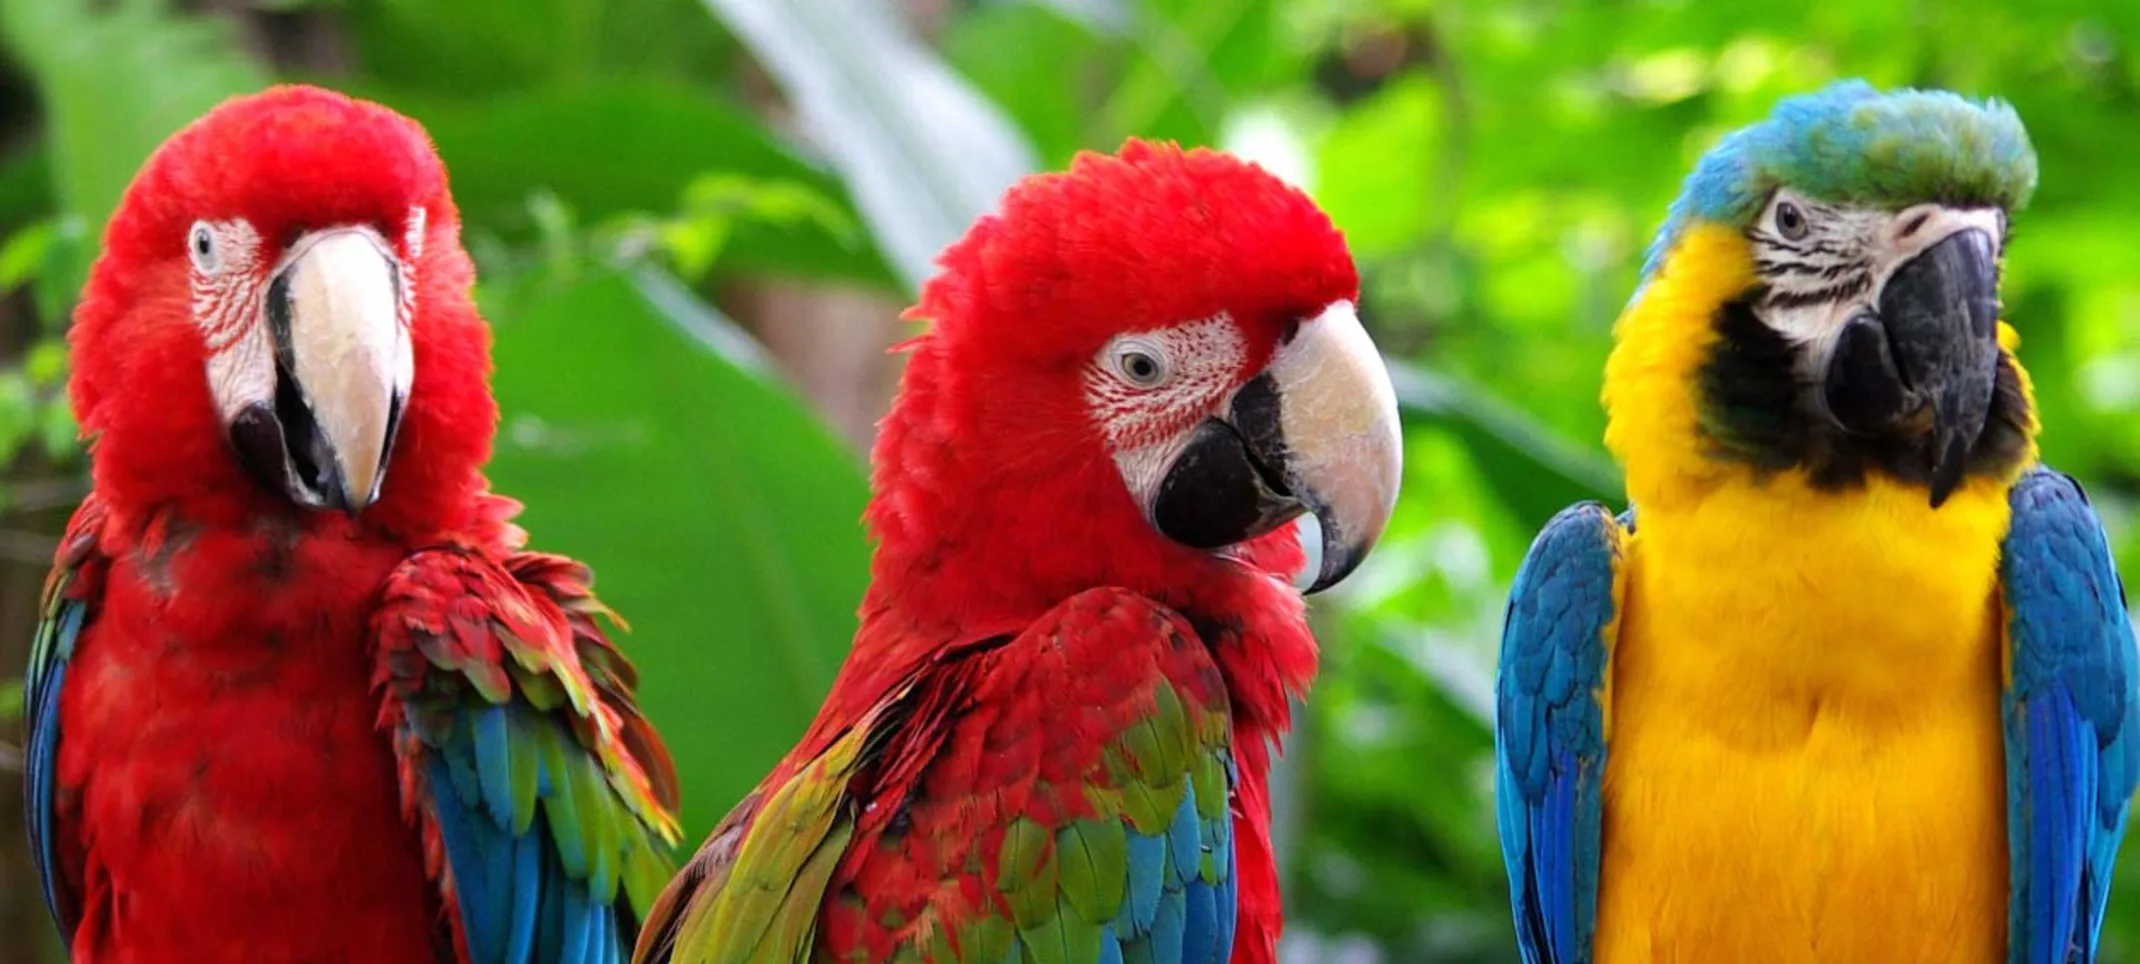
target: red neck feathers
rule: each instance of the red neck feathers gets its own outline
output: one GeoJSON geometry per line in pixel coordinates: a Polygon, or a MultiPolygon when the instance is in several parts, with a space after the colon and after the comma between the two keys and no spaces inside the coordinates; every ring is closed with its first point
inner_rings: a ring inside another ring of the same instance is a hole
{"type": "Polygon", "coordinates": [[[931,337],[922,337],[905,372],[900,402],[882,424],[874,458],[876,494],[865,517],[879,543],[873,561],[871,586],[861,608],[863,626],[831,700],[844,714],[864,712],[887,687],[948,645],[1020,630],[1075,593],[1098,586],[1126,587],[1174,607],[1197,625],[1226,676],[1243,737],[1277,737],[1290,722],[1289,697],[1303,691],[1316,670],[1317,653],[1299,594],[1286,580],[1306,562],[1290,525],[1225,555],[1182,546],[1153,531],[1079,412],[1062,413],[1063,427],[1041,436],[1031,423],[1050,416],[1021,407],[1021,400],[966,379],[931,337]]]}

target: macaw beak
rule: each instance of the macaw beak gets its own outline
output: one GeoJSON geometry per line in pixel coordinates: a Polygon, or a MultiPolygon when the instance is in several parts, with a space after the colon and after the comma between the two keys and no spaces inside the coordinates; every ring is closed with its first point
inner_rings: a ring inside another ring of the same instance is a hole
{"type": "Polygon", "coordinates": [[[1308,592],[1318,592],[1346,578],[1365,557],[1383,532],[1396,501],[1402,466],[1398,411],[1388,372],[1350,303],[1340,302],[1300,324],[1294,336],[1278,348],[1265,370],[1238,388],[1220,412],[1200,423],[1161,478],[1148,511],[1155,526],[1172,540],[1197,548],[1216,548],[1251,540],[1311,511],[1320,523],[1323,547],[1320,569],[1308,592]]]}
{"type": "Polygon", "coordinates": [[[397,259],[377,234],[361,228],[336,228],[300,237],[269,281],[262,310],[273,345],[274,389],[271,400],[248,403],[232,419],[227,431],[241,459],[260,481],[285,493],[299,506],[356,514],[377,499],[413,375],[413,356],[409,333],[400,316],[402,280],[397,259]]]}
{"type": "Polygon", "coordinates": [[[1829,410],[1845,429],[1866,434],[1898,433],[1925,441],[1931,507],[1937,508],[1959,487],[1972,452],[1986,425],[1995,390],[2000,350],[1996,335],[1998,308],[1998,246],[1986,228],[1964,221],[1896,266],[1879,292],[1875,311],[1862,313],[1845,324],[1828,365],[1824,391],[1829,410]]]}

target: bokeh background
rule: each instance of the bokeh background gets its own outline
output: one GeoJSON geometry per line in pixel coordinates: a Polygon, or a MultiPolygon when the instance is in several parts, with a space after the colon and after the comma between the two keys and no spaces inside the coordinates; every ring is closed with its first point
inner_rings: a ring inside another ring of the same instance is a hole
{"type": "MultiPolygon", "coordinates": [[[[882,349],[908,332],[896,318],[940,248],[1017,176],[1138,134],[1234,148],[1311,190],[1347,232],[1365,272],[1364,314],[1395,368],[1407,419],[1407,493],[1391,534],[1365,571],[1317,605],[1326,665],[1278,778],[1279,836],[1290,913],[1289,962],[1514,962],[1493,825],[1489,766],[1492,662],[1506,587],[1534,529],[1567,501],[1620,498],[1596,400],[1612,320],[1632,288],[1643,246],[1691,161],[1724,131],[1763,115],[1775,99],[1844,75],[2000,96],[2018,106],[2041,154],[2042,186],[2012,245],[2005,297],[2041,398],[2047,458],[2089,483],[2130,572],[2140,565],[2129,512],[2140,482],[2140,104],[2140,4],[2062,0],[1821,4],[1512,0],[0,0],[0,751],[0,961],[56,960],[19,831],[16,683],[54,537],[86,481],[64,396],[64,323],[105,218],[135,168],[160,139],[223,98],[282,78],[315,81],[387,103],[425,122],[449,164],[496,336],[503,421],[493,479],[522,500],[539,546],[593,562],[605,597],[634,623],[625,645],[645,671],[645,701],[683,766],[688,832],[701,836],[800,733],[844,651],[866,573],[864,452],[901,363],[882,349]]],[[[2118,891],[2105,958],[2140,961],[2140,867],[2118,891]]]]}

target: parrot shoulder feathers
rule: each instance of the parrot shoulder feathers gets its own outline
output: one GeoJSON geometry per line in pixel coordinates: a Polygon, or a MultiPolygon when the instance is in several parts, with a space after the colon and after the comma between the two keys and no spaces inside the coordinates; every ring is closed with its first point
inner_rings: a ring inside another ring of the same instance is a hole
{"type": "Polygon", "coordinates": [[[639,962],[763,961],[790,964],[825,954],[993,961],[1027,955],[1073,961],[1226,959],[1235,927],[1232,728],[1223,676],[1187,619],[1127,590],[1103,587],[1072,596],[1022,632],[957,643],[895,685],[855,724],[785,764],[725,822],[662,900],[639,949],[639,962]]]}
{"type": "Polygon", "coordinates": [[[671,874],[669,851],[679,840],[676,775],[668,753],[635,703],[636,672],[595,622],[609,612],[592,594],[587,568],[564,557],[526,552],[496,556],[473,548],[447,547],[417,551],[389,575],[373,624],[376,640],[374,685],[382,698],[379,726],[391,735],[399,768],[404,812],[423,829],[428,869],[454,914],[453,931],[468,962],[571,959],[573,948],[629,947],[634,925],[671,874]]]}

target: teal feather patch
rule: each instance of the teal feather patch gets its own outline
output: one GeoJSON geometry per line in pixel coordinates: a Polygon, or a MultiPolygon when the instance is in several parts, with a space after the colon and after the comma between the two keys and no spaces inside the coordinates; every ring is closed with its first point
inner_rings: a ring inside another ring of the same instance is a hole
{"type": "Polygon", "coordinates": [[[1821,201],[1895,209],[1932,201],[2015,210],[2025,205],[2037,182],[2038,161],[2021,120],[2010,106],[1998,100],[1973,101],[1945,91],[1904,89],[1885,93],[1860,80],[1849,80],[1781,101],[1767,119],[1729,134],[1703,157],[1689,176],[1649,252],[1644,277],[1650,276],[1689,223],[1699,220],[1741,227],[1753,221],[1773,190],[1785,185],[1821,201]]]}

